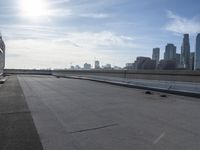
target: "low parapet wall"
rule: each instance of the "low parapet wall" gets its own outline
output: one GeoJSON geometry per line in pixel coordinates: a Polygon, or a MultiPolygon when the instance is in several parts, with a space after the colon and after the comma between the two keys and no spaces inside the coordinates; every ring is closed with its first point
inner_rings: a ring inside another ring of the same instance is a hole
{"type": "Polygon", "coordinates": [[[123,70],[55,70],[57,71],[52,71],[52,74],[55,75],[66,75],[70,76],[77,75],[90,75],[101,76],[118,77],[122,78],[139,79],[157,80],[172,81],[193,82],[200,82],[200,71],[196,71],[180,70],[167,70],[163,71],[159,70],[143,70],[139,71],[123,70]]]}
{"type": "Polygon", "coordinates": [[[5,69],[4,72],[6,74],[23,74],[42,75],[56,75],[77,76],[91,75],[98,76],[102,76],[115,77],[133,79],[143,79],[154,80],[173,81],[192,82],[200,82],[200,71],[177,70],[141,70],[137,71],[129,70],[52,70],[54,71],[48,70],[34,70],[16,69],[5,69]]]}
{"type": "Polygon", "coordinates": [[[24,69],[5,69],[4,72],[4,74],[24,74],[39,75],[52,75],[52,71],[50,70],[38,70],[24,69]]]}

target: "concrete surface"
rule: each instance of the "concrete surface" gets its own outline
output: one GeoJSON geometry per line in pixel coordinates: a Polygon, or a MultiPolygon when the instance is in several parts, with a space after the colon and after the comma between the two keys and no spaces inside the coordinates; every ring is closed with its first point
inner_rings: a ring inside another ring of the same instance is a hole
{"type": "Polygon", "coordinates": [[[41,150],[43,149],[37,132],[33,122],[31,114],[23,95],[23,93],[16,76],[10,76],[6,82],[4,84],[0,85],[0,150],[41,150]]]}
{"type": "Polygon", "coordinates": [[[142,79],[133,79],[114,77],[101,76],[87,75],[78,75],[74,76],[70,75],[59,75],[59,74],[55,76],[58,77],[62,77],[78,79],[89,80],[94,81],[107,83],[117,85],[123,86],[136,88],[145,89],[163,92],[180,95],[194,97],[200,98],[200,83],[187,82],[169,81],[152,80],[142,79]]]}
{"type": "Polygon", "coordinates": [[[154,92],[150,95],[146,94],[144,90],[140,90],[89,81],[61,78],[57,78],[50,76],[18,76],[21,85],[27,102],[32,114],[34,122],[40,137],[43,146],[45,150],[196,150],[200,149],[200,104],[199,99],[167,94],[167,98],[160,97],[163,93],[154,92]]]}

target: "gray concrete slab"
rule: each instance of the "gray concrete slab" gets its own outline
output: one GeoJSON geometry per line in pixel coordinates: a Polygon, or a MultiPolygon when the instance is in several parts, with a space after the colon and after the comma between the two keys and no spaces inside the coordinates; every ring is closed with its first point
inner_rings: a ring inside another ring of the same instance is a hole
{"type": "Polygon", "coordinates": [[[134,89],[89,81],[52,77],[50,76],[18,76],[21,85],[31,112],[42,143],[45,150],[120,150],[193,150],[200,149],[200,102],[195,98],[186,97],[167,94],[166,99],[159,96],[163,93],[155,92],[151,95],[146,95],[144,90],[134,89]]]}
{"type": "Polygon", "coordinates": [[[200,98],[200,83],[186,82],[170,81],[156,80],[138,79],[121,78],[117,77],[98,76],[92,75],[73,75],[57,74],[56,76],[64,77],[69,78],[81,79],[95,81],[108,83],[112,84],[125,86],[129,87],[140,88],[149,89],[157,91],[168,92],[166,93],[171,93],[188,96],[196,97],[200,98]]]}
{"type": "Polygon", "coordinates": [[[10,76],[6,82],[2,85],[0,87],[0,150],[41,150],[43,149],[38,135],[31,116],[30,111],[25,100],[23,93],[16,76],[10,76]]]}

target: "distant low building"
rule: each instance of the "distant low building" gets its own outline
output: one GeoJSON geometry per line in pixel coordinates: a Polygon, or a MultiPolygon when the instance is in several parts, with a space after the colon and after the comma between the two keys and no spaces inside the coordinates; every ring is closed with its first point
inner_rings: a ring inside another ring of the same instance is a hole
{"type": "Polygon", "coordinates": [[[159,62],[158,69],[161,70],[175,70],[177,67],[176,60],[162,60],[159,62]]]}
{"type": "Polygon", "coordinates": [[[126,63],[125,69],[130,70],[134,70],[135,68],[135,63],[126,63]]]}
{"type": "Polygon", "coordinates": [[[114,66],[113,69],[116,70],[121,70],[122,68],[118,66],[114,66]]]}
{"type": "Polygon", "coordinates": [[[76,68],[74,66],[70,66],[70,69],[73,70],[76,68]]]}
{"type": "Polygon", "coordinates": [[[84,66],[85,71],[86,70],[90,70],[91,68],[91,64],[85,63],[84,66]]]}
{"type": "Polygon", "coordinates": [[[82,68],[78,65],[77,65],[73,68],[76,70],[80,70],[82,68]]]}
{"type": "Polygon", "coordinates": [[[137,70],[141,70],[143,65],[145,62],[145,61],[150,60],[152,60],[148,57],[139,56],[141,57],[137,57],[135,63],[135,69],[137,70]]]}
{"type": "Polygon", "coordinates": [[[151,60],[151,58],[147,57],[137,57],[135,63],[135,69],[138,70],[152,70],[156,69],[156,60],[151,60]]]}
{"type": "Polygon", "coordinates": [[[107,65],[103,66],[103,69],[109,70],[112,69],[111,64],[105,64],[107,65]]]}
{"type": "Polygon", "coordinates": [[[143,63],[142,68],[144,70],[155,70],[156,68],[156,60],[147,60],[143,63]]]}

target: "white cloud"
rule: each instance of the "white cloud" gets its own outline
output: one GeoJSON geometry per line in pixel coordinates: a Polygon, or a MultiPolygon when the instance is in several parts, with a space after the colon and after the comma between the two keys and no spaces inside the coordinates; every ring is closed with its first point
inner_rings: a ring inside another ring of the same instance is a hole
{"type": "Polygon", "coordinates": [[[21,30],[17,30],[11,31],[6,35],[6,41],[7,49],[6,53],[7,57],[6,63],[8,68],[46,68],[50,67],[55,68],[62,68],[69,67],[71,62],[74,64],[82,64],[86,62],[93,63],[94,58],[98,56],[101,61],[108,63],[114,63],[118,62],[117,66],[118,65],[123,65],[122,62],[127,60],[127,57],[130,57],[130,50],[139,49],[141,48],[140,45],[135,44],[134,37],[130,37],[125,35],[122,35],[107,31],[97,32],[72,32],[62,31],[62,35],[58,33],[61,32],[57,29],[51,29],[51,32],[48,32],[48,30],[42,27],[38,27],[38,31],[31,27],[27,26],[25,32],[21,30]],[[12,32],[16,32],[14,36],[8,35],[14,33],[12,32]]]}
{"type": "Polygon", "coordinates": [[[82,14],[79,16],[84,17],[93,18],[98,19],[102,19],[112,17],[108,14],[100,13],[90,13],[86,14],[82,14]]]}
{"type": "Polygon", "coordinates": [[[70,0],[48,0],[53,4],[66,3],[70,2],[70,0]]]}
{"type": "Polygon", "coordinates": [[[68,8],[63,9],[59,8],[55,8],[52,3],[51,3],[47,0],[20,0],[18,6],[19,16],[24,17],[30,19],[35,19],[35,20],[47,18],[56,17],[70,16],[71,14],[71,10],[68,8]]]}
{"type": "Polygon", "coordinates": [[[58,17],[62,17],[71,16],[72,15],[72,11],[69,9],[51,9],[53,10],[49,10],[49,14],[51,18],[51,16],[55,17],[53,16],[58,17]]]}
{"type": "Polygon", "coordinates": [[[67,31],[66,29],[57,27],[38,26],[28,25],[12,25],[6,26],[0,25],[0,27],[4,30],[5,36],[6,34],[5,38],[9,40],[16,39],[21,39],[19,40],[28,39],[32,39],[30,40],[37,39],[41,39],[50,40],[58,42],[72,41],[70,42],[80,46],[89,48],[90,47],[96,47],[100,45],[109,46],[127,46],[133,47],[134,45],[134,37],[130,36],[123,35],[108,31],[94,32],[77,32],[67,31]]]}
{"type": "MultiPolygon", "coordinates": [[[[34,22],[51,21],[58,17],[81,17],[99,19],[109,18],[112,17],[111,15],[103,12],[94,12],[97,10],[89,8],[88,8],[88,2],[82,3],[84,2],[78,2],[78,4],[76,4],[70,3],[70,0],[18,0],[15,6],[3,7],[5,10],[0,14],[0,18],[21,18],[30,21],[34,22]],[[8,11],[8,10],[12,10],[13,11],[8,11]]],[[[96,1],[95,3],[89,3],[89,4],[93,4],[97,5],[96,1]]],[[[106,2],[102,3],[105,4],[105,3],[106,2]]]]}
{"type": "Polygon", "coordinates": [[[200,32],[200,21],[199,21],[194,18],[189,19],[184,17],[182,17],[176,14],[171,11],[167,11],[167,16],[170,20],[170,21],[165,27],[166,30],[169,31],[176,33],[188,33],[192,34],[200,32]]]}
{"type": "Polygon", "coordinates": [[[105,46],[112,47],[110,46],[120,47],[124,46],[129,47],[134,47],[134,43],[133,38],[128,36],[118,35],[114,33],[108,31],[104,31],[102,32],[77,32],[67,33],[67,35],[63,36],[62,40],[67,41],[65,40],[70,41],[73,43],[75,43],[81,47],[88,48],[97,48],[100,46],[105,46]]]}

